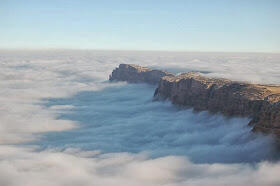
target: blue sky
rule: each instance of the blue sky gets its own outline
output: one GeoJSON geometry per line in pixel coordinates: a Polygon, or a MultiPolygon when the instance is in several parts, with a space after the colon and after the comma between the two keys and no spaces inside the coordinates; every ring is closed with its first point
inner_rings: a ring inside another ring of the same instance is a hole
{"type": "Polygon", "coordinates": [[[105,49],[128,50],[152,50],[207,51],[266,52],[280,52],[280,1],[276,0],[157,0],[60,0],[0,0],[0,48],[18,48],[25,49],[60,48],[83,49],[105,49]]]}

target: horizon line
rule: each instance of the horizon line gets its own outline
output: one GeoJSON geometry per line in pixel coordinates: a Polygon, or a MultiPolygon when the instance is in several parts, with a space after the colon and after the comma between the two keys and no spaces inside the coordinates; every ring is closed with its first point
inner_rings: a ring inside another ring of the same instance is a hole
{"type": "Polygon", "coordinates": [[[177,53],[175,52],[182,53],[245,53],[264,54],[280,54],[280,51],[265,52],[261,51],[230,51],[208,50],[210,51],[204,50],[164,50],[158,49],[160,50],[154,49],[110,49],[106,49],[98,48],[100,49],[94,48],[4,48],[0,47],[0,51],[101,51],[124,52],[164,52],[177,53]]]}

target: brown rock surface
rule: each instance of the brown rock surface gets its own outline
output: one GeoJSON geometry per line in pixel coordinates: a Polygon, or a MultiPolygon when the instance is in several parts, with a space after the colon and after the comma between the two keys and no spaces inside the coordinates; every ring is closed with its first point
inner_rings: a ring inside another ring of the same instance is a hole
{"type": "Polygon", "coordinates": [[[280,86],[272,85],[267,85],[253,84],[242,82],[237,82],[225,79],[217,78],[211,78],[203,76],[199,73],[195,72],[184,73],[178,76],[159,70],[153,70],[148,68],[132,65],[121,64],[119,68],[115,69],[110,77],[110,80],[119,80],[134,83],[142,82],[154,84],[159,83],[158,87],[155,92],[154,96],[159,99],[168,99],[175,104],[191,107],[198,111],[207,110],[212,113],[216,113],[218,112],[228,116],[243,116],[252,118],[249,124],[254,126],[253,131],[260,131],[266,133],[271,133],[280,137],[280,86]]]}
{"type": "Polygon", "coordinates": [[[156,84],[160,81],[161,77],[168,76],[175,76],[172,74],[164,71],[158,70],[153,70],[149,68],[143,67],[137,65],[127,64],[120,64],[119,67],[114,70],[113,71],[109,78],[110,81],[115,80],[122,81],[126,81],[130,83],[143,83],[156,84]]]}

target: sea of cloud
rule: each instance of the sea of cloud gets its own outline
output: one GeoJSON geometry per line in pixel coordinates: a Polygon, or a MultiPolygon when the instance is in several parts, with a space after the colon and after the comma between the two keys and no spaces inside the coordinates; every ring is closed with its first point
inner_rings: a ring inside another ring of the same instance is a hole
{"type": "Polygon", "coordinates": [[[124,83],[112,83],[106,82],[110,73],[119,63],[130,63],[166,69],[177,73],[190,70],[206,72],[208,76],[222,77],[258,83],[280,84],[280,54],[208,53],[142,52],[60,50],[60,51],[7,51],[0,51],[0,116],[1,120],[0,131],[0,184],[5,186],[22,185],[34,186],[69,185],[184,185],[280,185],[280,164],[275,158],[279,157],[272,138],[251,133],[247,118],[225,118],[219,115],[210,115],[206,112],[196,113],[178,108],[167,102],[152,102],[153,87],[146,85],[128,85],[124,83]]]}

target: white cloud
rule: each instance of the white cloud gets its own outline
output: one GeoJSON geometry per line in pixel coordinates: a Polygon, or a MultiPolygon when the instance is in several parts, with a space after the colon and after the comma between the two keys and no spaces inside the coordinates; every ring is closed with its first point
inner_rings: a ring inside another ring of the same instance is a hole
{"type": "MultiPolygon", "coordinates": [[[[205,185],[280,185],[280,179],[278,175],[280,171],[280,163],[264,161],[255,164],[243,163],[228,164],[224,163],[194,163],[186,157],[165,155],[154,159],[145,153],[107,153],[101,154],[97,151],[86,151],[68,148],[63,150],[55,148],[46,149],[38,152],[38,147],[16,145],[12,146],[8,144],[18,144],[40,138],[43,132],[68,130],[78,126],[77,122],[57,118],[62,113],[67,113],[76,107],[72,105],[57,105],[49,107],[43,106],[47,98],[61,98],[70,97],[81,91],[98,91],[110,86],[118,86],[114,84],[103,83],[113,69],[120,63],[132,63],[150,66],[156,66],[181,71],[185,69],[204,71],[210,71],[209,75],[256,82],[269,83],[280,83],[280,72],[279,54],[227,54],[177,53],[122,52],[82,51],[54,51],[42,52],[20,51],[14,52],[0,51],[0,123],[0,185],[7,186],[13,186],[24,185],[28,186],[73,185],[123,185],[205,185]]],[[[237,126],[229,125],[233,128],[223,128],[229,133],[220,140],[221,144],[228,144],[214,149],[223,151],[236,152],[243,151],[242,147],[249,148],[261,154],[267,147],[261,148],[261,144],[271,144],[265,140],[259,139],[250,141],[245,145],[231,146],[231,143],[242,129],[237,126]],[[238,131],[231,133],[230,129],[238,131]]],[[[188,140],[198,144],[211,137],[204,131],[190,135],[179,135],[176,143],[180,144],[188,140]]],[[[205,155],[199,156],[199,151],[203,154],[211,152],[201,146],[194,146],[193,155],[205,159],[205,155]]],[[[213,123],[218,122],[222,117],[211,117],[213,123]]],[[[183,114],[178,113],[178,123],[184,119],[183,114]]],[[[221,134],[221,128],[215,132],[221,134]]],[[[231,123],[238,122],[238,120],[231,120],[231,123]]],[[[206,117],[201,112],[200,117],[206,117]]],[[[168,141],[168,137],[162,140],[168,141]]],[[[142,114],[143,118],[148,117],[142,114]]],[[[117,85],[125,85],[121,83],[117,85]]]]}
{"type": "Polygon", "coordinates": [[[37,152],[32,149],[7,146],[2,146],[0,149],[1,158],[0,171],[0,184],[11,186],[17,185],[30,186],[39,186],[83,185],[87,186],[92,185],[100,186],[105,185],[119,185],[123,186],[136,185],[193,185],[227,185],[232,186],[237,185],[276,186],[280,184],[280,179],[278,174],[280,170],[280,163],[275,163],[263,162],[259,163],[254,166],[247,164],[194,164],[184,157],[174,156],[167,156],[155,159],[151,159],[142,154],[116,153],[103,155],[93,151],[83,155],[80,155],[84,153],[74,149],[68,149],[68,151],[49,151],[37,152]]]}

